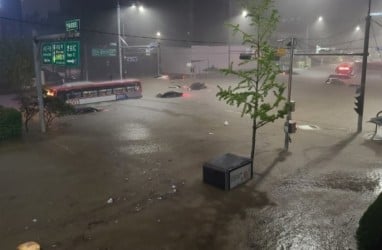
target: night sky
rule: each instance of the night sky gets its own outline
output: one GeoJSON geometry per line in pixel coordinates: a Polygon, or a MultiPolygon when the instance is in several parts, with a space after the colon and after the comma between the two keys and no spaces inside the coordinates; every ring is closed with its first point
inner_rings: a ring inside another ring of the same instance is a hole
{"type": "MultiPolygon", "coordinates": [[[[50,11],[55,11],[59,10],[59,0],[22,0],[23,2],[23,10],[24,14],[31,14],[36,11],[42,15],[42,16],[46,16],[49,10],[50,11]]],[[[15,1],[17,0],[13,0],[11,1],[15,1]]]]}
{"type": "MultiPolygon", "coordinates": [[[[127,22],[124,27],[128,33],[135,35],[152,36],[158,29],[164,34],[171,38],[187,39],[186,33],[191,32],[196,40],[217,41],[224,41],[226,38],[226,32],[223,25],[226,20],[227,12],[227,4],[229,0],[195,0],[191,2],[184,0],[141,0],[148,8],[152,10],[150,16],[144,18],[137,16],[126,17],[127,22]]],[[[343,40],[356,38],[346,38],[337,35],[342,32],[349,34],[354,30],[357,25],[364,27],[368,1],[362,0],[276,0],[276,6],[281,14],[281,18],[279,28],[280,33],[284,33],[288,36],[295,35],[305,38],[313,39],[319,37],[328,37],[339,36],[335,39],[343,40]],[[314,23],[321,14],[324,18],[324,22],[318,26],[314,23]]],[[[48,11],[54,10],[58,11],[60,7],[59,0],[24,0],[24,13],[31,13],[34,11],[39,11],[41,15],[46,15],[48,11]]],[[[82,7],[87,8],[81,13],[87,13],[92,7],[105,5],[108,8],[99,8],[110,12],[110,20],[114,20],[113,16],[113,9],[117,0],[80,0],[75,2],[78,7],[82,2],[82,7]]],[[[372,0],[372,11],[382,11],[382,0],[372,0]]],[[[233,20],[241,23],[240,14],[241,8],[235,7],[231,11],[231,18],[236,14],[237,18],[233,20]]],[[[125,8],[132,2],[128,0],[120,0],[121,8],[125,8]]],[[[101,18],[105,20],[108,15],[105,11],[101,18]]],[[[71,0],[61,0],[66,6],[66,1],[71,2],[71,0]]],[[[113,24],[107,24],[112,26],[116,26],[113,24]]],[[[335,43],[333,40],[329,43],[335,43]]],[[[232,3],[236,1],[231,0],[232,3]]],[[[69,10],[73,8],[72,5],[69,10]]]]}

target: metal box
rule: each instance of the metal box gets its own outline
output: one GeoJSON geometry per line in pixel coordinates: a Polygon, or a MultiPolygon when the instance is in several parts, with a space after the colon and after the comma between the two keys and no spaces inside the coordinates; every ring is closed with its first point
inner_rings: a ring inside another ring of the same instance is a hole
{"type": "Polygon", "coordinates": [[[204,182],[225,190],[229,190],[251,179],[253,175],[250,158],[238,156],[230,153],[226,153],[215,158],[203,164],[203,180],[204,182]]]}

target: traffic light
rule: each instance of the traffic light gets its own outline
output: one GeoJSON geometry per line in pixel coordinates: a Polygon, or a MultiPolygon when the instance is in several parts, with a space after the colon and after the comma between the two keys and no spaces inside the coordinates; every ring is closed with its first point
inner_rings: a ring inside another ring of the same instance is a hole
{"type": "Polygon", "coordinates": [[[361,94],[355,97],[356,100],[355,103],[356,107],[354,109],[358,115],[363,115],[363,106],[364,102],[363,97],[361,94]]]}

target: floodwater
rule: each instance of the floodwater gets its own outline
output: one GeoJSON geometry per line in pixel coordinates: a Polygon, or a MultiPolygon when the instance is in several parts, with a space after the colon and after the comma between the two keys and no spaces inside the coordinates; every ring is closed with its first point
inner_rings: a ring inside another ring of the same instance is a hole
{"type": "MultiPolygon", "coordinates": [[[[158,99],[154,95],[168,89],[170,81],[145,79],[143,86],[144,95],[143,99],[96,104],[103,112],[60,118],[46,135],[39,134],[37,124],[33,124],[31,132],[22,139],[0,143],[0,245],[2,249],[15,249],[18,244],[32,240],[40,243],[43,249],[103,249],[266,249],[357,249],[354,236],[361,215],[381,191],[382,159],[381,143],[367,140],[360,134],[354,134],[356,120],[349,122],[327,117],[334,112],[340,113],[339,117],[353,119],[351,89],[335,86],[330,90],[318,80],[312,80],[309,87],[305,84],[310,75],[297,76],[293,94],[297,101],[297,110],[293,115],[298,124],[316,126],[318,130],[300,130],[293,136],[289,152],[282,152],[284,137],[281,120],[259,131],[256,151],[254,179],[230,191],[223,191],[202,182],[202,166],[204,162],[226,152],[247,156],[250,149],[250,120],[240,117],[240,111],[217,101],[215,96],[217,84],[226,84],[222,78],[206,78],[207,89],[191,92],[188,97],[172,99],[158,99]],[[322,103],[310,103],[315,99],[325,100],[325,104],[337,104],[328,109],[322,109],[322,103]],[[340,103],[332,99],[335,95],[343,97],[340,103]]],[[[371,98],[367,105],[368,110],[376,109],[371,98]]],[[[365,134],[374,128],[365,123],[365,134]]],[[[381,87],[374,85],[373,93],[381,87]]]]}

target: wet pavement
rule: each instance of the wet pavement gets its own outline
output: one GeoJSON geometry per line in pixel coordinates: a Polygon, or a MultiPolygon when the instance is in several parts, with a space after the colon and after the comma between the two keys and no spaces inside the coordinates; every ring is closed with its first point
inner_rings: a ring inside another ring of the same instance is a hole
{"type": "MultiPolygon", "coordinates": [[[[246,156],[250,149],[250,120],[241,117],[238,110],[216,100],[216,84],[228,84],[232,79],[215,78],[203,79],[207,88],[176,99],[157,99],[155,95],[168,89],[171,83],[165,80],[145,79],[143,85],[144,95],[143,99],[97,104],[100,112],[61,118],[49,133],[40,136],[37,123],[23,139],[0,143],[0,245],[2,249],[15,249],[18,244],[31,240],[39,242],[46,249],[109,249],[342,249],[356,249],[354,236],[360,217],[382,188],[382,143],[366,139],[374,126],[365,122],[363,134],[355,134],[356,117],[352,108],[354,89],[346,86],[321,86],[321,74],[302,74],[297,75],[293,93],[298,107],[293,116],[300,125],[311,125],[315,130],[300,129],[293,137],[289,153],[283,152],[284,136],[282,129],[283,121],[278,121],[260,130],[257,143],[254,179],[244,185],[227,192],[202,183],[202,163],[226,151],[246,156]]],[[[374,115],[380,105],[377,94],[382,86],[371,81],[364,117],[374,115]]]]}

